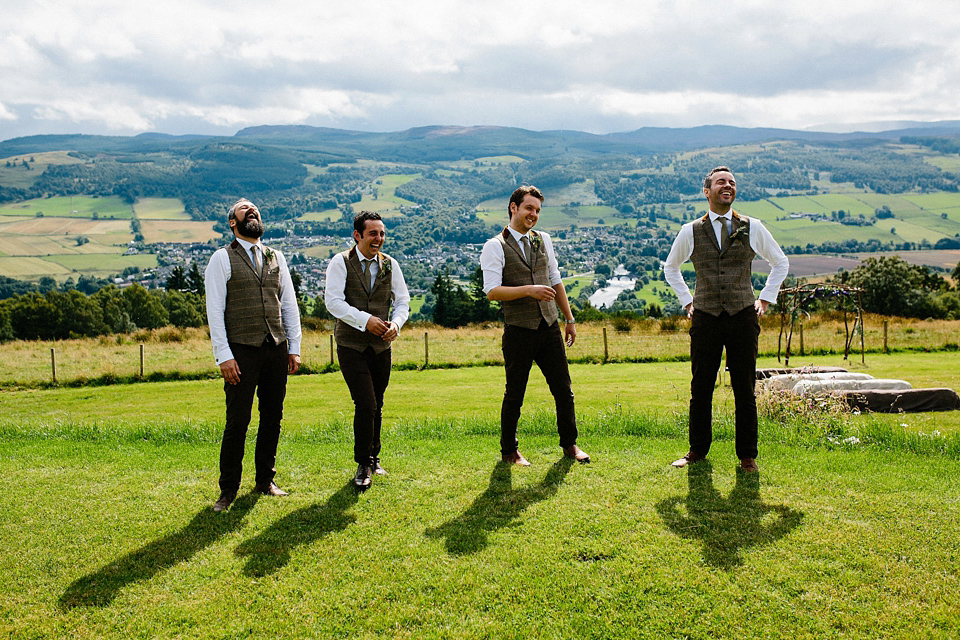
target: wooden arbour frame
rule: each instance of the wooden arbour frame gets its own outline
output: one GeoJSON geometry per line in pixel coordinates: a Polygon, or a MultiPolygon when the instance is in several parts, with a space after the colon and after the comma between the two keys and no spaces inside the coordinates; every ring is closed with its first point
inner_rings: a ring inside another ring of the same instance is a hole
{"type": "Polygon", "coordinates": [[[852,344],[857,334],[860,336],[861,362],[865,361],[865,353],[863,327],[862,288],[836,284],[801,284],[790,288],[782,289],[779,294],[778,304],[781,318],[777,357],[779,363],[781,356],[781,347],[784,347],[784,365],[789,366],[792,339],[795,327],[801,321],[801,315],[806,313],[803,308],[815,300],[835,299],[837,303],[837,310],[842,311],[845,329],[844,360],[848,359],[852,344]],[[783,340],[786,333],[786,342],[784,346],[783,340]],[[852,324],[848,318],[852,314],[852,324]]]}

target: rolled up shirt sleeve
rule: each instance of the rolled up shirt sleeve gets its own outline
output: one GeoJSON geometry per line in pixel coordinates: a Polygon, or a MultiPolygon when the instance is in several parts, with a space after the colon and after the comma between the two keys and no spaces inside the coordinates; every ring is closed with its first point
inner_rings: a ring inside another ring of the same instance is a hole
{"type": "Polygon", "coordinates": [[[299,355],[302,341],[302,334],[299,307],[291,276],[284,256],[279,252],[275,252],[281,273],[280,294],[281,318],[288,345],[288,353],[299,355]]]}
{"type": "Polygon", "coordinates": [[[410,302],[410,295],[398,262],[391,257],[391,285],[394,298],[393,303],[393,310],[390,321],[397,325],[398,329],[402,328],[409,316],[410,302]]]}
{"type": "Polygon", "coordinates": [[[208,324],[209,328],[215,361],[218,365],[234,358],[228,343],[225,321],[225,313],[227,293],[227,282],[231,276],[231,270],[230,261],[225,249],[219,249],[212,255],[205,271],[204,281],[208,324]]]}
{"type": "Polygon", "coordinates": [[[483,276],[483,287],[484,293],[488,293],[494,288],[502,285],[502,277],[505,260],[502,246],[497,238],[490,238],[484,245],[481,253],[480,264],[483,276]]]}
{"type": "Polygon", "coordinates": [[[683,226],[675,239],[667,258],[662,265],[665,280],[675,292],[679,300],[680,305],[684,308],[693,301],[693,297],[681,273],[681,265],[689,259],[693,251],[693,241],[692,222],[683,226]]]}
{"type": "Polygon", "coordinates": [[[776,303],[780,288],[789,271],[789,262],[787,257],[780,246],[761,222],[751,217],[751,226],[755,232],[750,234],[751,247],[754,252],[769,263],[771,270],[767,277],[765,285],[760,294],[759,298],[770,303],[776,303]]]}
{"type": "Polygon", "coordinates": [[[539,235],[543,238],[544,246],[548,261],[548,276],[551,287],[563,282],[560,273],[558,263],[552,241],[549,235],[541,232],[539,235]]]}

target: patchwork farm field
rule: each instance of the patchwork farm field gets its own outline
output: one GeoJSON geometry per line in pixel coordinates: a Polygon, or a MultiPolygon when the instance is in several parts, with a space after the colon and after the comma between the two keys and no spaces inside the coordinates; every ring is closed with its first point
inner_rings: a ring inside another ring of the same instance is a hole
{"type": "Polygon", "coordinates": [[[46,276],[60,280],[80,274],[105,278],[121,272],[127,267],[152,268],[157,265],[156,257],[150,254],[124,255],[134,236],[130,221],[135,210],[141,221],[141,231],[147,243],[165,242],[180,243],[206,242],[221,235],[213,230],[214,221],[191,221],[180,200],[169,198],[143,198],[132,207],[117,198],[97,198],[85,196],[75,196],[34,200],[0,207],[0,275],[21,279],[35,279],[46,276]]]}
{"type": "Polygon", "coordinates": [[[772,197],[765,200],[749,202],[738,202],[734,207],[740,212],[763,221],[781,244],[785,246],[819,244],[829,240],[841,241],[851,239],[865,242],[873,238],[883,242],[928,242],[932,244],[942,238],[960,235],[960,194],[950,193],[908,194],[892,195],[857,192],[859,193],[832,193],[809,196],[772,197]],[[887,206],[894,217],[877,220],[873,226],[850,226],[827,220],[815,220],[808,217],[789,217],[793,215],[823,215],[830,217],[833,212],[843,211],[848,215],[870,218],[876,209],[887,206]]]}

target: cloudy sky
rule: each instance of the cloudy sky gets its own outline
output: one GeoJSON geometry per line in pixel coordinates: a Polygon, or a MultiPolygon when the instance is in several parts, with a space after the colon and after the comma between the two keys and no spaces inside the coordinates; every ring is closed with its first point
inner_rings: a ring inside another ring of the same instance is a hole
{"type": "Polygon", "coordinates": [[[3,0],[0,24],[0,140],[32,134],[77,133],[128,135],[145,132],[231,134],[248,125],[301,124],[373,131],[393,131],[431,124],[516,126],[534,130],[573,129],[601,133],[632,130],[644,126],[692,126],[708,124],[805,128],[828,124],[831,130],[849,130],[864,122],[960,120],[960,15],[955,0],[732,0],[726,3],[697,0],[511,0],[300,0],[294,1],[198,0],[3,0]]]}

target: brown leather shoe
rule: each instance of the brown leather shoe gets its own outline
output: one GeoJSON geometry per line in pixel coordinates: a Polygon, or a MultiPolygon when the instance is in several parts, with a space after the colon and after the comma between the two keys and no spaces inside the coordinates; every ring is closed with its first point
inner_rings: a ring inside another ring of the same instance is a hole
{"type": "Polygon", "coordinates": [[[706,456],[694,452],[691,450],[681,458],[671,463],[673,467],[682,468],[694,463],[704,460],[706,456]]]}
{"type": "Polygon", "coordinates": [[[236,497],[236,493],[222,493],[213,506],[213,512],[222,512],[227,510],[236,497]]]}
{"type": "Polygon", "coordinates": [[[374,474],[384,476],[388,475],[387,471],[382,467],[379,458],[375,458],[374,463],[372,468],[374,474]]]}
{"type": "Polygon", "coordinates": [[[590,456],[576,445],[571,445],[571,446],[563,448],[563,452],[566,457],[571,458],[581,463],[590,463],[590,456]]]}
{"type": "Polygon", "coordinates": [[[532,466],[522,455],[519,451],[515,451],[509,454],[502,454],[502,461],[521,466],[532,466]]]}
{"type": "Polygon", "coordinates": [[[289,494],[278,487],[275,482],[271,481],[269,484],[261,483],[256,484],[253,491],[260,494],[281,497],[289,494]]]}
{"type": "Polygon", "coordinates": [[[747,473],[751,473],[759,471],[759,469],[754,458],[745,458],[740,460],[740,464],[741,468],[747,473]]]}
{"type": "Polygon", "coordinates": [[[373,470],[370,465],[360,464],[359,465],[353,481],[358,490],[364,491],[370,487],[372,482],[372,474],[373,470]]]}

